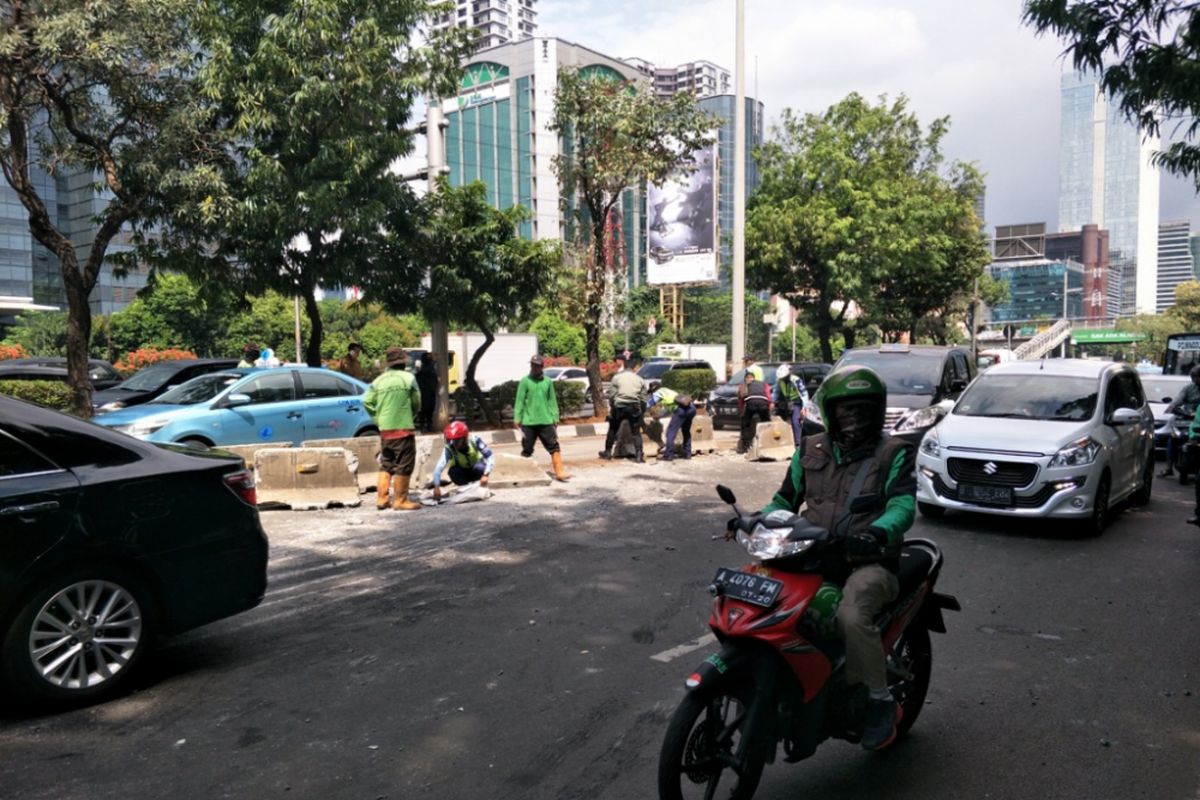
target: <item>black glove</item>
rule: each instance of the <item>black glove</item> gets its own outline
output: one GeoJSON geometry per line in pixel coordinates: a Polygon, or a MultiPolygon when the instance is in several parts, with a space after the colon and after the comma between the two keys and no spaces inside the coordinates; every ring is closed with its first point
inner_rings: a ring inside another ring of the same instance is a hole
{"type": "Polygon", "coordinates": [[[869,528],[866,533],[854,534],[846,537],[844,544],[846,555],[859,559],[881,558],[883,554],[883,547],[884,535],[878,528],[869,528]]]}

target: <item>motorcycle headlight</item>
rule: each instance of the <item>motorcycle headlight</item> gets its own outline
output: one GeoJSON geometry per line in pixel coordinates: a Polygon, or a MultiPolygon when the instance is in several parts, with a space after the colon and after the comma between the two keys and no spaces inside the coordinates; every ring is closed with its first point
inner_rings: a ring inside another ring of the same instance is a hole
{"type": "Polygon", "coordinates": [[[1049,463],[1049,467],[1074,467],[1088,465],[1094,462],[1101,449],[1101,443],[1089,437],[1084,437],[1069,444],[1058,451],[1049,463]]]}
{"type": "Polygon", "coordinates": [[[738,542],[743,545],[752,557],[765,560],[789,557],[809,550],[814,544],[813,540],[788,541],[788,536],[791,532],[791,528],[778,528],[774,529],[758,524],[749,535],[739,530],[737,537],[738,542]]]}
{"type": "Polygon", "coordinates": [[[98,413],[106,413],[119,410],[126,407],[124,402],[118,401],[114,401],[101,405],[98,409],[98,413]]]}
{"type": "Polygon", "coordinates": [[[939,421],[943,413],[941,408],[936,406],[928,406],[911,412],[900,419],[895,428],[895,433],[905,433],[932,427],[939,421]]]}
{"type": "Polygon", "coordinates": [[[940,438],[936,428],[931,428],[924,436],[920,445],[920,451],[926,455],[935,458],[940,458],[940,438]]]}
{"type": "Polygon", "coordinates": [[[134,437],[143,438],[152,435],[170,422],[170,418],[153,418],[155,419],[141,420],[123,428],[123,431],[134,437]]]}

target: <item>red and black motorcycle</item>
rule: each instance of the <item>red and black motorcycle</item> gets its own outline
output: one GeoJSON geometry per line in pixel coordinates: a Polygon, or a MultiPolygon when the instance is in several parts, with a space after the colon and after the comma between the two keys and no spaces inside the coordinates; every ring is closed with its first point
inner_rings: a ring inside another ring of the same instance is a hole
{"type": "MultiPolygon", "coordinates": [[[[714,596],[709,625],[723,647],[704,661],[686,680],[687,693],[669,723],[659,761],[659,796],[664,800],[694,797],[750,800],[766,764],[774,761],[781,743],[785,761],[797,762],[813,754],[820,743],[832,737],[858,743],[861,739],[867,699],[863,686],[847,687],[844,675],[844,647],[835,625],[839,572],[846,569],[839,528],[847,525],[851,514],[868,512],[883,505],[877,494],[857,497],[832,532],[809,524],[803,517],[777,512],[767,517],[743,514],[728,487],[717,486],[719,495],[736,510],[737,539],[757,561],[741,569],[719,568],[709,591],[714,596]]],[[[943,562],[939,548],[931,540],[906,540],[900,559],[898,598],[881,612],[879,623],[887,656],[889,687],[901,708],[900,737],[913,725],[924,704],[933,665],[929,632],[945,633],[942,609],[961,610],[956,598],[933,591],[943,562]]]]}

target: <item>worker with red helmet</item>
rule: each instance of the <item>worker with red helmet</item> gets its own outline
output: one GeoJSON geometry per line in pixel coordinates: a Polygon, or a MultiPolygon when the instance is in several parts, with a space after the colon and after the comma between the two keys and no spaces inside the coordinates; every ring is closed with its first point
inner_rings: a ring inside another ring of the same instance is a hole
{"type": "Polygon", "coordinates": [[[440,488],[442,472],[448,467],[448,476],[455,485],[462,486],[477,482],[483,487],[487,487],[489,477],[495,466],[495,458],[492,451],[480,436],[470,434],[467,425],[460,421],[453,421],[444,428],[445,445],[440,458],[433,471],[433,499],[440,500],[441,494],[440,488]]]}

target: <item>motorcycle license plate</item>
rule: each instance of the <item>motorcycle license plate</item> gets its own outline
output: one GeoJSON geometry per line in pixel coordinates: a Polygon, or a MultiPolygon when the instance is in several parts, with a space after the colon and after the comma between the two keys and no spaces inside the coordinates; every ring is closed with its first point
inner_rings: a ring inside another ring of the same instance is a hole
{"type": "Polygon", "coordinates": [[[970,484],[960,484],[958,488],[959,499],[964,501],[990,505],[1012,506],[1014,502],[1013,488],[970,484]]]}
{"type": "Polygon", "coordinates": [[[719,568],[713,580],[713,584],[721,587],[723,594],[727,597],[763,607],[768,607],[774,604],[782,588],[780,581],[727,568],[719,568]]]}

